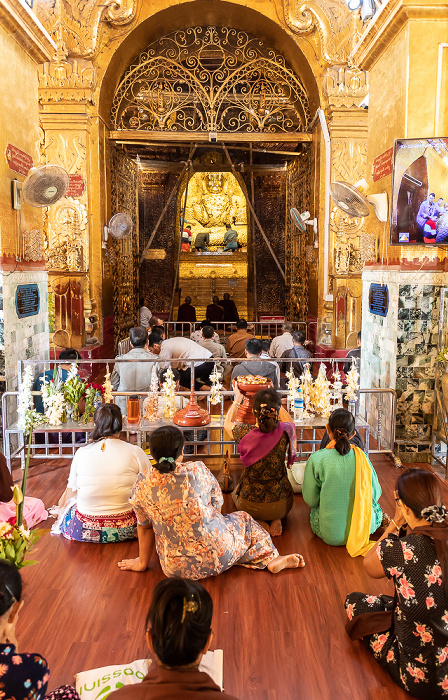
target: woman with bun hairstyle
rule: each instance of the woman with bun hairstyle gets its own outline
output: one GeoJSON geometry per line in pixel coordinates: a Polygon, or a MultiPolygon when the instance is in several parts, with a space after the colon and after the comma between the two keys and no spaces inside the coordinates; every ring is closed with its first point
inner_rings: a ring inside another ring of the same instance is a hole
{"type": "Polygon", "coordinates": [[[96,410],[94,416],[94,427],[89,444],[79,448],[72,461],[67,488],[60,500],[56,512],[60,516],[51,531],[56,534],[63,534],[67,539],[88,542],[102,543],[123,541],[135,538],[137,521],[129,499],[138,476],[150,467],[149,459],[141,448],[120,440],[120,433],[122,429],[122,415],[119,407],[113,404],[105,404],[96,410]]]}
{"type": "Polygon", "coordinates": [[[346,628],[351,639],[361,639],[378,662],[390,675],[395,683],[415,697],[428,699],[448,697],[448,512],[442,501],[442,480],[430,471],[419,469],[408,469],[397,480],[394,494],[396,505],[395,515],[377,544],[364,558],[364,568],[371,578],[391,578],[395,588],[395,598],[384,595],[379,597],[356,592],[347,596],[345,606],[349,621],[346,628]]]}
{"type": "Polygon", "coordinates": [[[213,606],[210,594],[200,583],[179,578],[169,578],[159,582],[155,587],[146,622],[146,641],[155,658],[149,672],[141,683],[124,686],[108,696],[115,700],[164,700],[172,698],[211,700],[235,700],[234,696],[221,691],[207,673],[199,670],[199,665],[203,655],[207,652],[213,637],[212,624],[213,606]]]}
{"type": "Polygon", "coordinates": [[[191,579],[199,579],[219,574],[236,564],[255,569],[267,568],[274,574],[284,569],[304,566],[303,558],[297,554],[280,556],[267,532],[245,511],[222,515],[223,496],[217,480],[202,462],[183,462],[184,434],[175,426],[165,426],[155,430],[150,437],[150,451],[156,465],[137,479],[131,500],[138,522],[139,556],[135,559],[121,561],[118,565],[122,570],[143,571],[149,566],[153,541],[151,527],[154,531],[156,547],[162,569],[167,576],[180,576],[191,579]]]}
{"type": "Polygon", "coordinates": [[[233,386],[236,399],[228,412],[224,427],[227,433],[233,437],[238,446],[241,460],[245,468],[240,481],[232,493],[232,497],[237,509],[246,511],[254,518],[274,537],[282,534],[282,521],[293,506],[293,490],[287,474],[286,462],[289,466],[294,462],[296,436],[295,427],[289,414],[282,408],[280,395],[272,388],[259,390],[255,395],[252,409],[256,420],[256,425],[233,422],[238,408],[244,397],[234,380],[233,386]]]}
{"type": "Polygon", "coordinates": [[[2,698],[15,698],[15,700],[42,700],[46,693],[49,677],[49,669],[46,660],[37,653],[19,653],[16,635],[16,626],[19,612],[23,604],[22,597],[22,585],[21,576],[16,566],[0,558],[0,667],[1,671],[0,682],[0,692],[2,698]]]}
{"type": "Polygon", "coordinates": [[[378,502],[381,495],[381,489],[376,472],[365,453],[357,446],[350,443],[355,434],[355,423],[353,415],[346,410],[339,409],[331,414],[326,428],[330,441],[326,448],[315,452],[309,457],[305,469],[302,493],[305,501],[311,508],[310,521],[313,532],[328,544],[336,546],[345,545],[351,556],[365,555],[370,549],[369,535],[377,530],[382,521],[383,513],[378,502]]]}

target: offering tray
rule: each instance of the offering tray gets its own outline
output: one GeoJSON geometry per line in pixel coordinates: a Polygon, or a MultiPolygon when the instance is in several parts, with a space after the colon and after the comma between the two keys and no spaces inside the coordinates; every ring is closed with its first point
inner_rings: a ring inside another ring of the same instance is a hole
{"type": "Polygon", "coordinates": [[[271,381],[265,377],[259,376],[246,375],[237,377],[237,385],[239,389],[244,396],[244,399],[241,405],[238,409],[234,422],[237,423],[244,423],[254,425],[256,424],[256,419],[252,411],[254,398],[255,394],[262,389],[266,389],[271,387],[271,381]]]}

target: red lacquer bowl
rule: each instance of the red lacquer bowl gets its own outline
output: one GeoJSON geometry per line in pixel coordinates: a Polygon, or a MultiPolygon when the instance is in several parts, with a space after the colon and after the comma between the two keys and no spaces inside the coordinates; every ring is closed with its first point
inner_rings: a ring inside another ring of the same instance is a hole
{"type": "Polygon", "coordinates": [[[255,394],[262,389],[266,389],[271,387],[271,381],[263,377],[254,377],[250,376],[241,376],[237,378],[237,386],[244,396],[244,399],[241,405],[238,409],[234,423],[244,423],[254,425],[256,424],[256,419],[252,411],[254,398],[255,394]],[[250,378],[250,382],[246,381],[250,378]]]}

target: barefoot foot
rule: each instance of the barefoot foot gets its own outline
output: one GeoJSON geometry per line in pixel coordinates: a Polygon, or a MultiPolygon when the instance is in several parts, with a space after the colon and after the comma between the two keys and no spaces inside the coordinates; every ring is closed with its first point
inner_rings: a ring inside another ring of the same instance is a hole
{"type": "Polygon", "coordinates": [[[305,562],[301,554],[291,554],[277,557],[268,564],[268,568],[271,573],[278,573],[284,569],[291,568],[300,568],[305,566],[305,562]]]}
{"type": "Polygon", "coordinates": [[[260,521],[256,520],[257,524],[261,526],[268,534],[271,534],[270,529],[270,527],[268,523],[264,521],[260,521]]]}
{"type": "Polygon", "coordinates": [[[277,520],[271,521],[270,528],[270,533],[271,537],[274,536],[280,536],[282,533],[282,525],[281,520],[277,520]]]}

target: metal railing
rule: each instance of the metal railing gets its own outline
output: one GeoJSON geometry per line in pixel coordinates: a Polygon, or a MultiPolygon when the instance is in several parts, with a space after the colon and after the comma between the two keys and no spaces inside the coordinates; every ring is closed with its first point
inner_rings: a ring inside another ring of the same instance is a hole
{"type": "MultiPolygon", "coordinates": [[[[365,432],[367,450],[372,454],[391,454],[394,459],[395,428],[396,400],[396,392],[391,389],[361,389],[359,393],[367,397],[364,417],[359,414],[356,419],[357,426],[365,432]],[[387,446],[383,446],[384,440],[382,431],[384,410],[383,406],[384,396],[390,396],[390,437],[387,446]],[[372,420],[367,403],[372,395],[378,395],[376,419],[372,420]],[[370,428],[374,429],[377,442],[377,449],[370,450],[368,445],[370,428]]],[[[60,427],[46,425],[36,428],[36,435],[42,435],[44,441],[40,444],[34,440],[32,444],[32,455],[48,459],[71,458],[81,443],[82,435],[91,431],[94,424],[67,423],[60,427]],[[64,434],[71,437],[68,442],[64,441],[64,434]],[[56,438],[50,438],[49,434],[55,434],[56,438]]],[[[197,455],[199,447],[208,455],[223,454],[223,447],[231,447],[232,452],[237,454],[233,439],[228,439],[224,431],[225,401],[234,394],[230,389],[223,389],[218,413],[213,416],[211,425],[194,428],[181,428],[185,431],[192,431],[193,435],[186,440],[186,444],[193,447],[192,454],[197,455]],[[206,440],[197,435],[201,431],[207,431],[206,440]],[[213,436],[209,435],[213,431],[218,431],[213,436]]],[[[24,459],[23,430],[17,427],[16,417],[18,402],[18,390],[3,393],[2,400],[2,419],[5,453],[9,468],[14,457],[24,459]],[[18,444],[17,449],[11,449],[11,434],[17,435],[18,444]]],[[[299,456],[308,456],[320,441],[315,431],[325,427],[328,419],[319,416],[305,424],[296,423],[299,445],[312,445],[311,452],[301,452],[299,456]],[[311,437],[307,431],[312,431],[311,437]]],[[[123,430],[129,435],[137,433],[137,443],[143,446],[146,442],[146,435],[161,425],[172,422],[161,420],[155,423],[149,423],[142,418],[137,425],[124,422],[123,430]]],[[[152,364],[157,363],[169,365],[156,359],[127,359],[96,359],[78,360],[77,365],[85,367],[84,376],[93,370],[93,365],[109,365],[134,362],[152,364]]],[[[320,358],[274,358],[265,362],[290,365],[308,363],[312,366],[323,363],[320,358]]],[[[43,366],[44,372],[52,365],[67,365],[67,361],[25,360],[18,362],[18,377],[22,377],[23,365],[43,366]]],[[[195,362],[204,363],[204,358],[196,359],[192,358],[185,362],[191,369],[191,388],[195,386],[195,362]]],[[[113,396],[147,396],[149,389],[149,380],[148,389],[136,391],[113,392],[113,396]]],[[[323,364],[334,366],[346,362],[346,358],[330,358],[323,364]]],[[[288,392],[287,388],[278,388],[279,392],[286,401],[286,410],[290,409],[288,392]]],[[[210,391],[195,391],[197,397],[205,397],[210,410],[210,391]]],[[[228,358],[229,363],[235,365],[248,358],[228,358]]],[[[175,394],[187,398],[191,391],[180,391],[175,394]]],[[[206,360],[214,364],[219,363],[220,358],[206,360]]],[[[153,373],[148,370],[148,378],[153,373]]],[[[32,392],[36,395],[42,392],[32,392]]]]}

